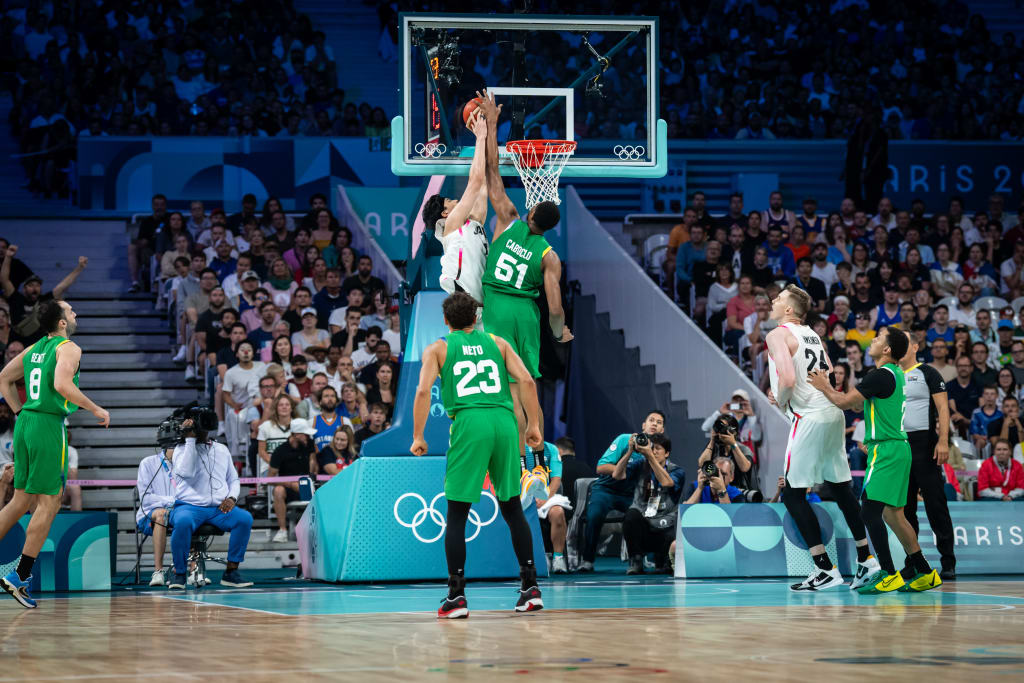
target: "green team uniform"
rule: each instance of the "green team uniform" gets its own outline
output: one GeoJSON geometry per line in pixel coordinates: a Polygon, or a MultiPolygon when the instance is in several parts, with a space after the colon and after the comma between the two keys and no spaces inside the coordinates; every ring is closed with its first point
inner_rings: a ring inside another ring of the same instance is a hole
{"type": "MultiPolygon", "coordinates": [[[[867,449],[868,467],[864,483],[864,494],[868,499],[878,501],[894,507],[904,507],[906,501],[912,457],[903,422],[905,407],[905,378],[903,370],[899,366],[889,363],[877,369],[873,373],[891,373],[896,385],[891,394],[885,397],[875,396],[866,397],[864,408],[865,430],[865,445],[867,449]]],[[[870,377],[864,377],[869,386],[873,384],[870,377]]]]}
{"type": "Polygon", "coordinates": [[[498,501],[506,501],[520,494],[520,459],[518,455],[518,432],[504,359],[491,334],[476,330],[470,332],[454,331],[448,336],[446,359],[440,373],[442,400],[446,411],[453,421],[447,458],[444,492],[448,500],[474,503],[479,501],[485,476],[489,473],[498,501]]]}
{"type": "Polygon", "coordinates": [[[542,260],[551,247],[542,235],[533,234],[524,220],[515,220],[499,237],[489,250],[482,280],[483,290],[483,310],[482,321],[486,331],[504,338],[518,354],[533,377],[539,377],[540,329],[540,314],[536,301],[543,283],[542,260]]]}
{"type": "MultiPolygon", "coordinates": [[[[15,424],[13,443],[14,455],[14,489],[24,489],[27,494],[57,495],[62,492],[67,472],[67,439],[64,418],[79,408],[62,397],[54,388],[57,349],[70,340],[60,336],[44,337],[32,345],[23,359],[25,385],[28,398],[15,424]]],[[[80,383],[77,369],[73,379],[76,386],[80,383]]]]}

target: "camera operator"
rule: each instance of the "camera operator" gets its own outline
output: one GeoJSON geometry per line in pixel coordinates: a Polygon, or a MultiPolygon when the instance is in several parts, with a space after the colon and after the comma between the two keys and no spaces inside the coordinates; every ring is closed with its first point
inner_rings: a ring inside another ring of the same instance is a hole
{"type": "Polygon", "coordinates": [[[727,457],[720,457],[712,461],[708,460],[702,463],[698,470],[698,477],[691,494],[685,502],[686,504],[707,503],[729,504],[734,501],[743,502],[742,492],[732,484],[734,473],[733,461],[727,457]]]}
{"type": "Polygon", "coordinates": [[[685,471],[668,461],[672,442],[662,434],[652,434],[650,438],[649,454],[645,452],[643,461],[621,461],[617,463],[612,476],[616,479],[626,479],[628,469],[639,469],[632,504],[626,512],[622,527],[629,557],[628,575],[644,573],[644,554],[654,552],[656,573],[669,573],[668,549],[676,534],[676,524],[677,510],[685,480],[685,471]]]}
{"type": "Polygon", "coordinates": [[[744,489],[758,488],[753,467],[753,455],[747,446],[737,441],[738,425],[736,418],[731,414],[727,413],[718,417],[712,425],[712,435],[707,445],[698,460],[699,465],[709,461],[713,461],[720,457],[730,459],[733,463],[733,472],[738,474],[737,484],[744,489]]]}
{"type": "Polygon", "coordinates": [[[636,434],[625,433],[618,436],[604,453],[598,462],[597,469],[598,479],[591,485],[586,507],[584,539],[580,571],[592,571],[602,526],[609,512],[616,510],[625,513],[632,504],[636,476],[640,470],[634,469],[632,479],[627,471],[626,479],[615,479],[612,475],[619,462],[642,461],[650,451],[650,436],[664,433],[666,416],[659,410],[651,410],[643,422],[641,432],[636,434]]]}
{"type": "Polygon", "coordinates": [[[175,576],[168,589],[184,590],[186,583],[186,562],[193,533],[205,522],[230,533],[227,567],[221,579],[221,585],[233,587],[247,587],[253,584],[243,579],[238,570],[239,564],[243,561],[253,522],[252,514],[235,506],[239,492],[239,483],[230,452],[223,444],[211,440],[209,432],[217,427],[215,414],[210,409],[193,409],[181,425],[185,440],[175,448],[172,456],[173,472],[177,485],[175,504],[170,516],[172,528],[171,545],[175,576]]]}

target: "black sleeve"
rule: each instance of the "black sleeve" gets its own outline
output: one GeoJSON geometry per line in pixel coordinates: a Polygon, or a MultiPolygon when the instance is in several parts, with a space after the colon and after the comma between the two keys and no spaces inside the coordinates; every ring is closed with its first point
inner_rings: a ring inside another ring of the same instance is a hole
{"type": "Polygon", "coordinates": [[[934,394],[946,392],[946,386],[941,374],[932,366],[925,364],[919,366],[925,379],[929,390],[929,394],[934,394]]]}
{"type": "Polygon", "coordinates": [[[987,436],[992,437],[996,437],[1000,436],[1004,422],[1003,418],[997,418],[989,423],[987,427],[987,436]]]}
{"type": "Polygon", "coordinates": [[[868,373],[856,386],[856,390],[863,395],[865,399],[874,398],[887,398],[894,393],[896,386],[894,375],[889,370],[876,368],[868,373]]]}
{"type": "Polygon", "coordinates": [[[286,444],[282,444],[275,449],[271,455],[269,466],[272,468],[280,470],[282,462],[285,457],[284,449],[282,447],[286,444]]]}

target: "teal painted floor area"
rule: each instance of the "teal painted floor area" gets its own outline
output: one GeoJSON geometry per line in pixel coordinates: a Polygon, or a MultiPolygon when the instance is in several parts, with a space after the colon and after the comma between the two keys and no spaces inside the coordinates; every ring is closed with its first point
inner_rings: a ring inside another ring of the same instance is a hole
{"type": "MultiPolygon", "coordinates": [[[[667,577],[660,580],[578,580],[571,582],[545,582],[541,584],[546,609],[583,610],[637,608],[779,607],[813,605],[841,606],[846,605],[968,606],[981,605],[1024,606],[1024,598],[957,591],[954,586],[921,594],[899,593],[877,596],[862,596],[844,587],[810,595],[789,591],[790,581],[733,581],[729,582],[675,581],[667,577]]],[[[434,612],[444,594],[444,587],[437,584],[412,585],[295,587],[287,589],[213,590],[214,586],[202,591],[161,595],[166,598],[288,616],[434,612]]],[[[511,610],[516,600],[516,586],[512,583],[472,583],[466,589],[471,611],[511,610]]]]}

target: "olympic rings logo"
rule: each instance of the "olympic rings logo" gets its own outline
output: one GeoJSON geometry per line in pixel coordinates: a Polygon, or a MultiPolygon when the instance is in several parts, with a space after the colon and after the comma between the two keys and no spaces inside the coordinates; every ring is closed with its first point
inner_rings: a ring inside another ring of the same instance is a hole
{"type": "Polygon", "coordinates": [[[445,154],[446,150],[446,146],[441,143],[417,143],[414,147],[414,151],[423,158],[439,158],[445,154]]]}
{"type": "MultiPolygon", "coordinates": [[[[444,496],[443,491],[435,495],[428,505],[425,498],[414,492],[407,492],[396,499],[393,509],[394,518],[401,526],[411,529],[413,534],[420,542],[429,544],[438,541],[444,536],[446,528],[446,519],[435,506],[438,500],[444,496]],[[414,514],[409,522],[404,521],[399,514],[399,505],[407,498],[413,498],[419,501],[421,508],[414,514]],[[427,522],[428,516],[431,522],[439,528],[436,536],[428,538],[420,534],[419,527],[427,522]]],[[[474,524],[475,528],[471,535],[466,538],[467,543],[473,540],[479,535],[481,529],[495,521],[499,512],[498,502],[489,491],[482,491],[482,496],[490,500],[494,508],[492,515],[484,522],[473,508],[469,510],[468,522],[474,524]]]]}
{"type": "Polygon", "coordinates": [[[622,160],[638,160],[646,154],[646,149],[642,146],[618,145],[613,148],[613,153],[622,160]]]}

